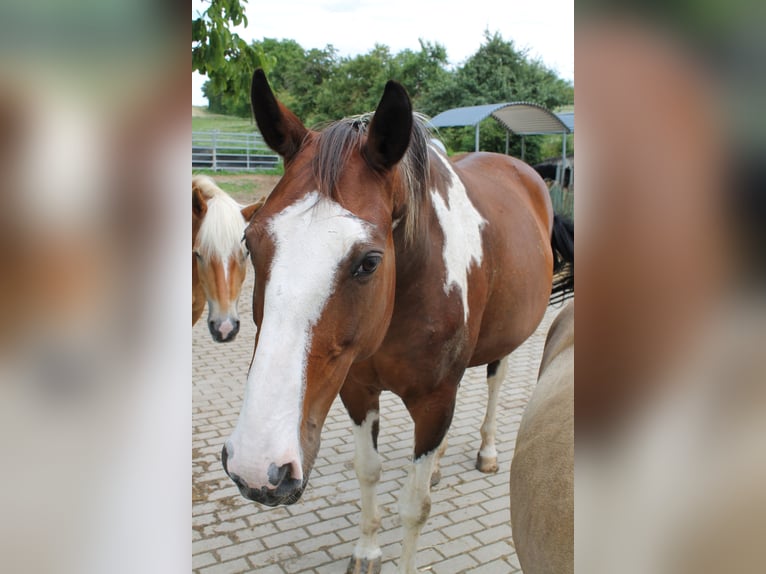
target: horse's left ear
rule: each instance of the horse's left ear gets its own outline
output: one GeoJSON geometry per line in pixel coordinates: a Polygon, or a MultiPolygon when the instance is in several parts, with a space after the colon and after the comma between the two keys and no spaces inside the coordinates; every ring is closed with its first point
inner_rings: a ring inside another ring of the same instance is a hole
{"type": "Polygon", "coordinates": [[[410,99],[404,87],[395,81],[388,81],[369,127],[368,138],[363,151],[370,166],[379,171],[388,170],[401,160],[409,146],[413,121],[411,104],[410,99]]]}
{"type": "Polygon", "coordinates": [[[251,103],[254,116],[259,129],[267,145],[283,157],[287,163],[297,154],[308,132],[300,120],[293,113],[277,100],[272,91],[262,69],[257,69],[253,75],[251,86],[251,103]]]}
{"type": "Polygon", "coordinates": [[[203,218],[207,210],[207,203],[199,187],[197,187],[193,182],[192,187],[192,206],[193,216],[195,216],[199,219],[203,218]]]}
{"type": "Polygon", "coordinates": [[[247,206],[241,209],[242,216],[247,223],[249,223],[253,215],[262,207],[265,202],[265,199],[261,199],[253,204],[247,206]]]}

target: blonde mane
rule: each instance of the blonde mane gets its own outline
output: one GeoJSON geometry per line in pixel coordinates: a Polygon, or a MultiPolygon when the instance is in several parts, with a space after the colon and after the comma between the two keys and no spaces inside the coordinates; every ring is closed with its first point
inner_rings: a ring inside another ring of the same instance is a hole
{"type": "Polygon", "coordinates": [[[242,206],[217,186],[211,178],[206,176],[195,176],[191,184],[201,192],[207,204],[207,210],[198,233],[195,248],[204,257],[217,256],[221,261],[225,261],[233,254],[244,249],[242,239],[246,223],[241,213],[242,206]]]}

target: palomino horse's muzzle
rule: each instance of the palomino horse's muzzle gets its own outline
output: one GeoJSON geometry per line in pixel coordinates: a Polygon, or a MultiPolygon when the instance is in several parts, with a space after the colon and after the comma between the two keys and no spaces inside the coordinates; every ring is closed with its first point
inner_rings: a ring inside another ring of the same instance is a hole
{"type": "Polygon", "coordinates": [[[226,445],[224,445],[221,454],[222,464],[226,473],[238,487],[242,496],[248,499],[268,506],[291,505],[299,500],[305,488],[307,481],[292,478],[292,465],[285,464],[278,468],[273,462],[268,471],[268,479],[271,487],[252,488],[240,477],[236,473],[229,472],[227,464],[229,456],[226,445]]]}
{"type": "Polygon", "coordinates": [[[240,324],[240,319],[228,317],[224,319],[210,320],[208,322],[209,329],[212,336],[216,342],[230,342],[234,340],[239,330],[240,324]]]}

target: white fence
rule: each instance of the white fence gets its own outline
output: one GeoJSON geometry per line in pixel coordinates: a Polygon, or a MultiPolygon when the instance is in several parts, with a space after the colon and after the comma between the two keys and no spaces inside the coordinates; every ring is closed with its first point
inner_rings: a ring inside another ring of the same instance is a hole
{"type": "Polygon", "coordinates": [[[192,133],[192,167],[216,170],[259,170],[276,168],[282,159],[268,148],[259,133],[235,133],[214,131],[192,133]]]}

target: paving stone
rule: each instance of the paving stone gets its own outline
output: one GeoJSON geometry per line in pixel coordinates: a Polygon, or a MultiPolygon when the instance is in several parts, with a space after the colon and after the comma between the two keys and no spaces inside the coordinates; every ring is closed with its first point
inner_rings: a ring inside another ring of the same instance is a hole
{"type": "Polygon", "coordinates": [[[307,531],[303,529],[293,529],[268,536],[260,539],[266,547],[271,549],[289,545],[290,544],[309,537],[309,535],[307,531]]]}
{"type": "Polygon", "coordinates": [[[195,570],[218,562],[218,558],[211,552],[205,552],[203,553],[198,553],[193,555],[192,560],[192,568],[195,570]]]}
{"type": "Polygon", "coordinates": [[[443,562],[439,562],[432,566],[431,571],[435,574],[454,574],[459,572],[463,572],[467,569],[475,567],[478,563],[473,557],[468,554],[460,554],[452,558],[443,562]]]}
{"type": "Polygon", "coordinates": [[[478,560],[480,564],[488,564],[496,560],[505,560],[515,551],[507,541],[499,540],[499,541],[486,545],[482,545],[471,553],[478,560]]]}
{"type": "Polygon", "coordinates": [[[511,574],[520,573],[521,571],[512,567],[507,560],[498,559],[493,561],[481,564],[475,568],[466,571],[465,574],[511,574]]]}
{"type": "Polygon", "coordinates": [[[316,566],[329,561],[332,559],[323,551],[320,551],[300,556],[286,561],[283,566],[284,570],[289,573],[298,573],[311,572],[315,566],[316,566]]]}
{"type": "Polygon", "coordinates": [[[258,568],[254,571],[258,574],[284,574],[284,570],[281,566],[276,564],[272,564],[264,567],[255,567],[258,568]]]}
{"type": "Polygon", "coordinates": [[[252,540],[248,542],[240,543],[220,549],[216,552],[221,560],[224,561],[260,552],[264,550],[264,544],[259,540],[252,540]]]}
{"type": "Polygon", "coordinates": [[[195,555],[199,553],[217,549],[232,544],[232,540],[227,536],[216,536],[196,541],[192,543],[192,554],[195,555]]]}
{"type": "Polygon", "coordinates": [[[224,562],[204,568],[199,571],[200,574],[234,574],[248,572],[252,570],[251,565],[241,558],[234,561],[224,562]]]}
{"type": "Polygon", "coordinates": [[[302,555],[316,550],[325,550],[338,544],[340,540],[336,534],[332,533],[327,533],[320,536],[312,536],[305,540],[295,543],[294,546],[302,555]]]}

